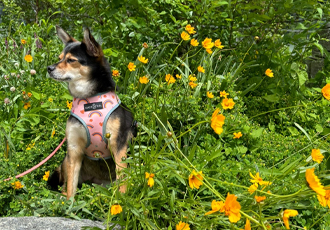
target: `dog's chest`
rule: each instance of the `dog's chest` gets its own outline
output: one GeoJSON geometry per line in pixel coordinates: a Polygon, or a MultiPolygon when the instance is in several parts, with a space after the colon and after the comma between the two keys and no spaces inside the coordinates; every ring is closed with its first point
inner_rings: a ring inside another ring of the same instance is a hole
{"type": "Polygon", "coordinates": [[[110,152],[107,145],[106,130],[106,124],[108,119],[113,111],[119,106],[121,102],[117,95],[113,92],[106,92],[87,98],[74,98],[72,104],[71,115],[78,119],[85,128],[87,136],[86,154],[88,158],[97,160],[100,156],[101,157],[106,159],[111,157],[110,152]]]}

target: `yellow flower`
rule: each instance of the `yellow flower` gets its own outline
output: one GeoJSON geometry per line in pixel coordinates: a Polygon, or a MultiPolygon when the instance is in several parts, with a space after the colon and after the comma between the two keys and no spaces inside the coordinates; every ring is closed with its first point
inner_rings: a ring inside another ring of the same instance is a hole
{"type": "Polygon", "coordinates": [[[53,138],[55,134],[55,128],[53,128],[51,136],[53,138]]]}
{"type": "Polygon", "coordinates": [[[193,75],[189,75],[188,80],[193,82],[197,81],[197,78],[193,75]]]}
{"type": "Polygon", "coordinates": [[[112,76],[114,77],[118,77],[120,74],[118,70],[112,70],[112,76]]]}
{"type": "Polygon", "coordinates": [[[258,183],[255,183],[251,185],[248,190],[250,194],[253,194],[258,188],[258,183]]]}
{"type": "Polygon", "coordinates": [[[256,196],[254,197],[257,202],[259,203],[265,200],[266,198],[266,196],[256,196]]]}
{"type": "Polygon", "coordinates": [[[52,98],[48,98],[48,101],[52,103],[53,101],[53,99],[52,98]]]}
{"type": "Polygon", "coordinates": [[[202,41],[202,45],[205,49],[209,49],[213,48],[214,44],[215,43],[213,43],[211,38],[205,38],[203,42],[202,41]]]}
{"type": "Polygon", "coordinates": [[[242,133],[241,132],[235,133],[234,131],[233,135],[234,135],[233,139],[240,139],[238,138],[242,137],[242,133]]]}
{"type": "Polygon", "coordinates": [[[197,173],[194,169],[191,174],[189,176],[189,185],[191,188],[192,189],[197,188],[195,189],[199,189],[199,187],[203,184],[202,180],[203,182],[203,176],[202,171],[201,171],[197,173]]]}
{"type": "Polygon", "coordinates": [[[228,98],[226,97],[230,94],[225,92],[227,91],[222,91],[222,93],[220,90],[220,97],[221,97],[228,98]]]}
{"type": "Polygon", "coordinates": [[[28,97],[31,97],[33,95],[31,94],[33,93],[29,92],[27,93],[28,97]]]}
{"type": "Polygon", "coordinates": [[[22,45],[26,44],[26,40],[25,39],[21,39],[21,44],[24,44],[22,45]]]}
{"type": "Polygon", "coordinates": [[[189,24],[187,26],[186,24],[185,30],[190,34],[194,34],[197,32],[193,29],[196,29],[189,24]]]}
{"type": "Polygon", "coordinates": [[[27,110],[30,106],[31,108],[31,106],[30,102],[26,102],[28,103],[24,103],[24,107],[23,105],[24,109],[26,109],[27,110]]]}
{"type": "Polygon", "coordinates": [[[196,47],[200,44],[199,43],[196,39],[192,39],[190,43],[192,46],[196,47]]]}
{"type": "Polygon", "coordinates": [[[298,215],[298,212],[296,210],[286,209],[283,213],[283,221],[285,225],[286,229],[290,229],[289,224],[289,217],[293,217],[298,215]]]}
{"type": "Polygon", "coordinates": [[[211,126],[215,133],[216,133],[220,135],[223,131],[223,130],[222,126],[224,125],[225,117],[225,116],[221,114],[217,114],[220,112],[220,109],[218,108],[213,112],[211,120],[211,126]]]}
{"type": "MultiPolygon", "coordinates": [[[[251,226],[250,221],[249,219],[246,219],[246,222],[244,230],[251,230],[251,226]]],[[[242,228],[241,230],[243,230],[242,228]]]]}
{"type": "Polygon", "coordinates": [[[184,31],[181,33],[181,38],[186,41],[190,39],[190,35],[184,31]]]}
{"type": "Polygon", "coordinates": [[[255,184],[255,183],[260,185],[264,185],[268,186],[266,185],[270,185],[273,183],[268,181],[263,181],[263,179],[259,176],[259,172],[258,171],[254,177],[253,175],[250,171],[249,173],[252,178],[250,181],[250,182],[255,184]]]}
{"type": "Polygon", "coordinates": [[[154,179],[153,179],[155,175],[152,173],[145,172],[145,178],[148,179],[148,183],[147,183],[149,187],[153,187],[154,183],[154,179]]]}
{"type": "Polygon", "coordinates": [[[241,206],[239,202],[237,200],[237,196],[236,196],[233,194],[228,193],[226,198],[224,206],[222,207],[220,211],[223,212],[225,212],[225,215],[229,217],[229,221],[233,223],[235,223],[239,221],[241,216],[240,212],[241,206]]]}
{"type": "Polygon", "coordinates": [[[176,82],[176,79],[170,74],[166,74],[165,79],[168,84],[171,84],[176,82]]]}
{"type": "Polygon", "coordinates": [[[315,174],[314,172],[315,168],[311,168],[313,169],[307,169],[305,175],[305,176],[310,188],[316,192],[318,194],[322,196],[326,196],[326,192],[323,185],[321,184],[319,179],[315,174]]]}
{"type": "Polygon", "coordinates": [[[43,175],[43,180],[48,181],[49,175],[50,175],[50,171],[46,171],[44,177],[43,175]]]}
{"type": "Polygon", "coordinates": [[[326,190],[325,196],[322,196],[318,194],[317,197],[318,199],[320,204],[324,207],[328,206],[330,209],[330,190],[326,190]]]}
{"type": "Polygon", "coordinates": [[[196,87],[198,84],[191,81],[191,82],[188,83],[188,84],[192,89],[196,87]]]}
{"type": "Polygon", "coordinates": [[[179,224],[176,225],[176,230],[190,230],[189,224],[187,223],[185,223],[181,221],[180,220],[179,224]]]}
{"type": "Polygon", "coordinates": [[[176,73],[176,78],[179,79],[183,78],[182,77],[181,75],[177,74],[176,73]]]}
{"type": "Polygon", "coordinates": [[[198,66],[198,72],[205,73],[205,69],[201,66],[198,66]]]}
{"type": "Polygon", "coordinates": [[[219,201],[213,200],[211,204],[212,211],[210,211],[206,213],[205,214],[205,215],[209,215],[218,211],[220,212],[220,211],[224,205],[225,205],[223,201],[219,201]]]}
{"type": "Polygon", "coordinates": [[[223,98],[225,99],[223,99],[221,104],[224,110],[230,109],[234,109],[233,108],[235,104],[233,100],[234,99],[223,98]]]}
{"type": "Polygon", "coordinates": [[[213,93],[208,91],[207,93],[207,97],[211,99],[215,97],[214,96],[213,93]]]}
{"type": "Polygon", "coordinates": [[[150,81],[149,80],[146,76],[141,77],[139,78],[139,82],[142,84],[146,84],[150,81]]]}
{"type": "Polygon", "coordinates": [[[118,214],[122,212],[122,207],[118,204],[114,205],[112,205],[110,210],[111,214],[111,215],[115,215],[118,214]]]}
{"type": "Polygon", "coordinates": [[[24,187],[24,185],[22,185],[20,181],[16,181],[13,183],[11,183],[12,187],[16,190],[20,189],[24,187]]]}
{"type": "Polygon", "coordinates": [[[138,60],[141,62],[145,64],[148,63],[148,59],[144,58],[146,57],[141,56],[137,58],[139,59],[138,60]]]}
{"type": "Polygon", "coordinates": [[[321,91],[324,97],[328,100],[330,100],[330,83],[327,83],[322,89],[321,91]]]}
{"type": "Polygon", "coordinates": [[[214,43],[214,46],[220,49],[223,49],[224,46],[222,44],[220,40],[221,39],[217,39],[214,43]]]}
{"type": "Polygon", "coordinates": [[[210,49],[206,49],[206,52],[210,54],[212,54],[212,50],[210,49]]]}
{"type": "Polygon", "coordinates": [[[311,154],[313,161],[314,161],[320,164],[322,161],[324,157],[321,153],[320,150],[321,149],[312,149],[312,153],[311,154]]]}
{"type": "Polygon", "coordinates": [[[127,66],[130,72],[131,70],[131,72],[134,71],[135,71],[136,66],[133,62],[129,62],[128,66],[127,66]]]}
{"type": "Polygon", "coordinates": [[[67,107],[70,111],[72,108],[72,102],[70,102],[66,101],[67,107]]]}
{"type": "Polygon", "coordinates": [[[24,59],[26,60],[24,61],[31,62],[32,62],[33,58],[31,55],[25,55],[24,59]]]}
{"type": "Polygon", "coordinates": [[[274,77],[272,70],[268,68],[265,72],[265,75],[269,77],[274,77]]]}

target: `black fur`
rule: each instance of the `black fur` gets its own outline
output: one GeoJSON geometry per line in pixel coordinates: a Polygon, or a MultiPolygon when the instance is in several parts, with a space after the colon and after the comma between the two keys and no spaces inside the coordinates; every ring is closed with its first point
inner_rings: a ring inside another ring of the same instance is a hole
{"type": "MultiPolygon", "coordinates": [[[[85,31],[84,39],[82,42],[78,42],[60,28],[57,28],[59,37],[65,43],[65,47],[63,51],[63,56],[64,58],[57,63],[50,66],[48,66],[48,71],[51,77],[53,72],[58,65],[65,61],[69,63],[65,58],[68,53],[78,60],[81,65],[89,68],[89,77],[87,81],[94,87],[88,90],[88,96],[84,95],[84,98],[93,96],[98,93],[102,93],[110,91],[117,91],[118,89],[115,82],[112,78],[111,68],[108,62],[104,56],[100,46],[90,34],[91,33],[85,31]]],[[[136,136],[136,122],[134,122],[133,115],[125,105],[121,104],[111,115],[112,118],[119,118],[120,124],[116,141],[117,149],[121,149],[127,147],[127,141],[130,136],[136,136]]],[[[62,186],[64,182],[63,174],[61,172],[61,166],[48,178],[48,184],[51,189],[57,191],[59,186],[62,186]]],[[[115,172],[115,163],[111,158],[106,161],[112,165],[110,165],[111,171],[115,172]]],[[[81,122],[71,115],[68,120],[69,123],[81,122]]],[[[84,157],[83,164],[89,165],[91,160],[84,157]]],[[[114,174],[108,179],[113,180],[117,177],[114,174]]],[[[70,82],[71,79],[60,79],[62,80],[70,82]]],[[[97,168],[103,168],[103,165],[98,165],[97,168]]],[[[101,159],[98,163],[105,164],[101,159]]],[[[67,159],[71,156],[67,153],[67,159]]],[[[79,97],[79,95],[74,95],[74,97],[79,97]]],[[[61,80],[55,78],[55,80],[61,80]]]]}
{"type": "Polygon", "coordinates": [[[56,191],[58,191],[58,187],[63,185],[63,180],[61,180],[61,176],[59,172],[56,170],[55,170],[48,179],[47,184],[51,190],[56,191]]]}

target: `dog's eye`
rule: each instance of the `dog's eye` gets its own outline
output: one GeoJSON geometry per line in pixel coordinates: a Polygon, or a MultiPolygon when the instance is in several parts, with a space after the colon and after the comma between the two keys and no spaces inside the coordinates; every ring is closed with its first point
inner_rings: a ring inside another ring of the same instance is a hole
{"type": "Polygon", "coordinates": [[[67,63],[71,63],[76,61],[78,60],[73,59],[69,59],[71,58],[67,59],[67,63]]]}

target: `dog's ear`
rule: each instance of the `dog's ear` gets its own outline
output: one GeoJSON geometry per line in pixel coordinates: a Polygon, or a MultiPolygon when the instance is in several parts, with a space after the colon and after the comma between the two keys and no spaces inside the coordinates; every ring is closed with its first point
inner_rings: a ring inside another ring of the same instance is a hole
{"type": "Polygon", "coordinates": [[[66,44],[70,42],[73,42],[78,41],[76,40],[72,37],[60,27],[58,26],[56,26],[56,29],[58,37],[61,39],[64,44],[66,44]]]}
{"type": "Polygon", "coordinates": [[[103,53],[100,45],[99,45],[91,34],[88,28],[85,28],[84,33],[84,38],[82,42],[82,43],[86,45],[86,50],[89,55],[94,57],[98,57],[103,56],[103,53]]]}

